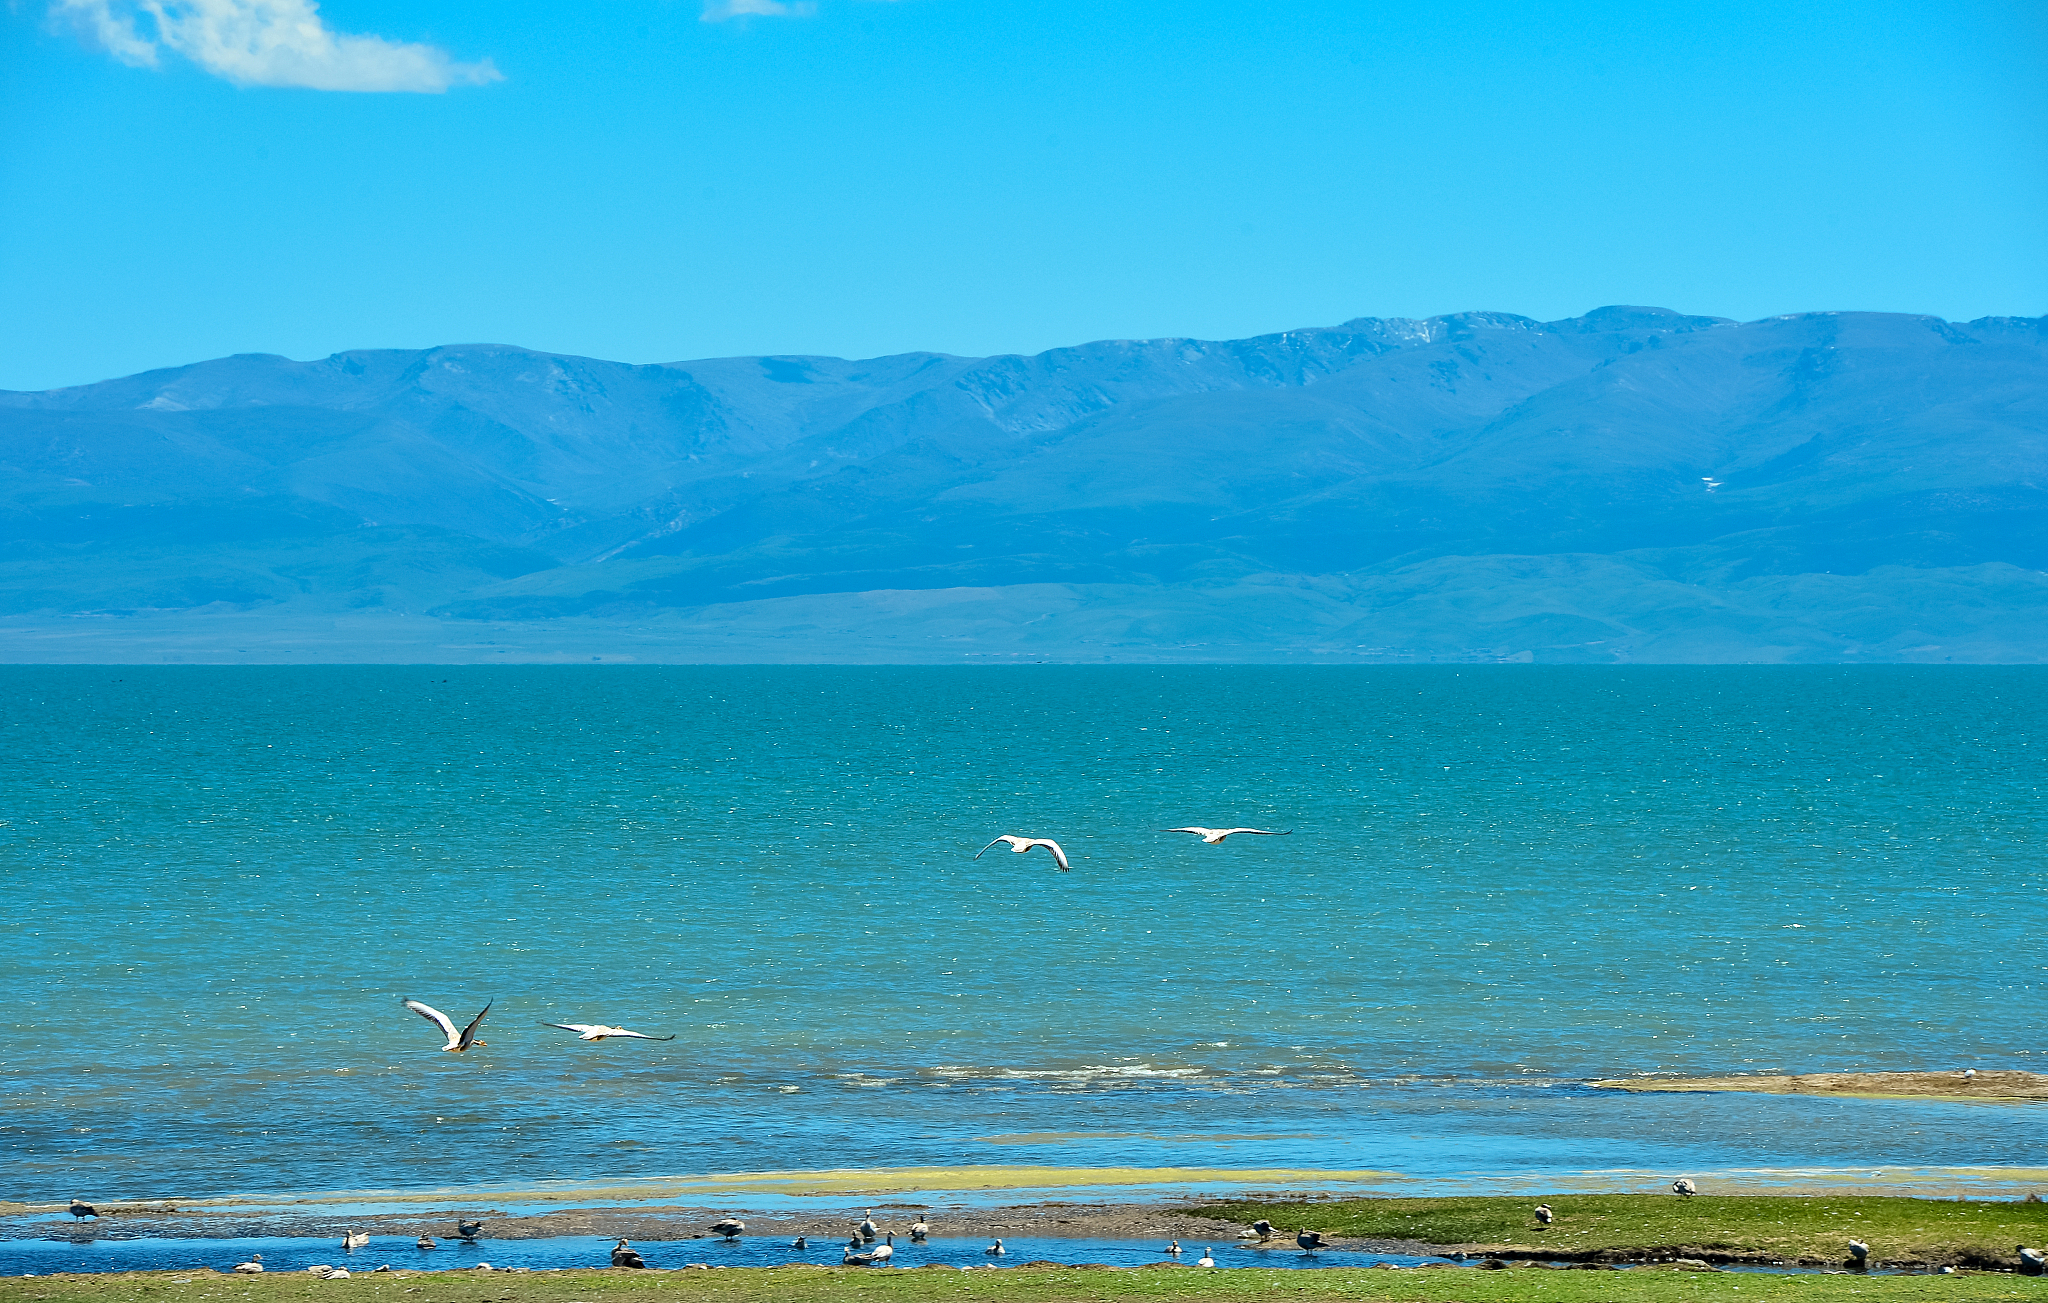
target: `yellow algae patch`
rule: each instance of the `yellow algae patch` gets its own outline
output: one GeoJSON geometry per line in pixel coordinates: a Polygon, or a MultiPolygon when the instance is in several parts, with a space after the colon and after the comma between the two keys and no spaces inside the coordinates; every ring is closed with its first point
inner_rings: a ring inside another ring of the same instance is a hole
{"type": "Polygon", "coordinates": [[[2000,1101],[2048,1100],[2048,1074],[2011,1070],[1989,1070],[1966,1075],[1961,1072],[1883,1072],[1747,1075],[1682,1078],[1640,1077],[1591,1081],[1593,1087],[1639,1092],[1727,1092],[1815,1095],[1881,1099],[2000,1101]]]}
{"type": "Polygon", "coordinates": [[[327,1192],[267,1199],[262,1196],[179,1201],[183,1207],[246,1207],[255,1205],[388,1204],[586,1204],[699,1199],[722,1194],[757,1193],[797,1197],[813,1195],[1178,1186],[1233,1187],[1260,1186],[1298,1188],[1413,1180],[1398,1173],[1373,1170],[1290,1169],[1245,1169],[1198,1167],[1082,1167],[976,1165],[970,1166],[717,1173],[654,1179],[617,1184],[556,1184],[528,1187],[493,1186],[422,1190],[327,1192]]]}
{"type": "Polygon", "coordinates": [[[1145,1167],[1087,1168],[1073,1167],[990,1165],[937,1168],[842,1169],[816,1172],[741,1174],[707,1179],[707,1183],[723,1189],[775,1190],[783,1193],[934,1190],[985,1190],[1072,1187],[1210,1184],[1308,1185],[1369,1182],[1400,1179],[1392,1172],[1369,1170],[1292,1169],[1242,1169],[1195,1167],[1145,1167]]]}

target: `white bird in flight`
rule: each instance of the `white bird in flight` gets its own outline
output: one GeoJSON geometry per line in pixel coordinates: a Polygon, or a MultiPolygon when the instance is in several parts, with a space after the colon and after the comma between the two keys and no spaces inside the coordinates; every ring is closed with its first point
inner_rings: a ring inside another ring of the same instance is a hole
{"type": "Polygon", "coordinates": [[[1198,835],[1205,843],[1213,845],[1219,844],[1229,836],[1237,834],[1274,835],[1290,835],[1293,830],[1275,831],[1244,827],[1222,829],[1202,827],[1181,827],[1162,831],[1184,832],[1198,835]]]}
{"type": "Polygon", "coordinates": [[[600,1041],[609,1037],[643,1039],[654,1041],[674,1041],[675,1036],[653,1036],[614,1026],[583,1024],[561,1024],[540,1021],[539,1025],[577,1032],[579,1041],[600,1041]]]}
{"type": "Polygon", "coordinates": [[[486,1043],[475,1039],[476,1029],[494,1003],[487,1004],[466,1027],[458,1031],[450,1018],[439,1010],[416,1000],[408,999],[402,1001],[405,1007],[434,1023],[441,1029],[447,1038],[447,1043],[442,1048],[443,1052],[464,1052],[473,1046],[486,1043]]]}
{"type": "Polygon", "coordinates": [[[1060,871],[1070,871],[1070,865],[1066,856],[1057,842],[1049,839],[1031,838],[1007,834],[998,837],[983,848],[974,858],[978,859],[995,845],[1006,842],[1010,844],[1014,853],[1023,854],[1035,847],[1044,847],[1051,853],[1060,871]]]}

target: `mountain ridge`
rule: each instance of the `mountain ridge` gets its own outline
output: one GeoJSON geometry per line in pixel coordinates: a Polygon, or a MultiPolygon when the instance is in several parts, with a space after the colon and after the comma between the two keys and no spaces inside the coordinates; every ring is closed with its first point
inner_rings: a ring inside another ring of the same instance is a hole
{"type": "Polygon", "coordinates": [[[791,651],[753,625],[778,600],[828,613],[811,654],[835,659],[829,612],[881,609],[875,593],[955,592],[959,611],[925,601],[901,619],[915,659],[959,657],[984,594],[1058,587],[1074,596],[1048,654],[1092,657],[1120,618],[1119,655],[1175,658],[1186,641],[1137,609],[1152,592],[1180,630],[1227,629],[1240,658],[1301,655],[1284,592],[1350,605],[1319,624],[1324,656],[1565,659],[1907,657],[2036,658],[2043,615],[2022,576],[2048,563],[2048,319],[1993,317],[1960,324],[1900,313],[1802,313],[1747,322],[1615,306],[1554,323],[1489,312],[1350,322],[1235,340],[1098,341],[1029,356],[749,357],[631,365],[488,344],[344,352],[307,362],[252,353],[40,393],[0,392],[0,623],[31,656],[57,622],[94,621],[109,655],[140,655],[150,628],[291,629],[327,617],[411,619],[456,629],[571,621],[528,641],[622,639],[634,621],[661,623],[681,645],[730,625],[738,654],[791,651]],[[1894,599],[1835,612],[1848,589],[1798,577],[1863,575],[1899,570],[1894,599]],[[1784,611],[1752,611],[1750,583],[1782,580],[1784,611]],[[1646,608],[1677,601],[1689,644],[1646,608]],[[1567,574],[1572,596],[1522,609],[1567,574]],[[1395,640],[1343,642],[1360,620],[1395,640]],[[1922,625],[1961,630],[1929,643],[1906,637],[1922,625]]]}

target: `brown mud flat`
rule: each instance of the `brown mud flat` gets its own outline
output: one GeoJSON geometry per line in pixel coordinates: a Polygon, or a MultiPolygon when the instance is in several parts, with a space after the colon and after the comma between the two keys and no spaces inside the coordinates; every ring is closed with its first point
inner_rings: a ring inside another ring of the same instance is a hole
{"type": "Polygon", "coordinates": [[[1592,1087],[1639,1092],[1727,1092],[1842,1096],[1846,1097],[2021,1101],[2048,1100],[2048,1074],[2011,1070],[1987,1070],[1966,1077],[1962,1072],[1880,1072],[1748,1075],[1705,1077],[1638,1077],[1589,1081],[1592,1087]]]}

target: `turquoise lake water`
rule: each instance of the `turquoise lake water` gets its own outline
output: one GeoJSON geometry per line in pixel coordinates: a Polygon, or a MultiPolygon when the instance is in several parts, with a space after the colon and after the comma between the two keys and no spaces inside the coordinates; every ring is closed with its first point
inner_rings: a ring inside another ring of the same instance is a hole
{"type": "Polygon", "coordinates": [[[1464,668],[100,667],[0,668],[0,856],[8,909],[0,944],[0,1199],[203,1197],[239,1193],[620,1182],[689,1173],[971,1164],[1379,1169],[1428,1180],[1588,1182],[1588,1172],[2048,1164],[2041,1106],[1614,1094],[1582,1083],[1632,1073],[2048,1067],[2048,816],[2041,793],[2048,673],[2036,668],[1464,668]],[[495,1000],[479,1050],[453,1056],[401,997],[467,1016],[495,1000]],[[583,1044],[536,1021],[614,1022],[677,1040],[583,1044]],[[1042,852],[973,854],[1000,832],[1057,837],[1075,868],[1058,874],[1042,852]],[[1210,846],[1164,829],[1192,822],[1294,829],[1210,846]]]}

